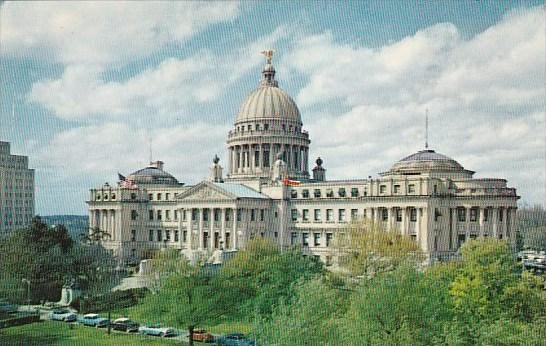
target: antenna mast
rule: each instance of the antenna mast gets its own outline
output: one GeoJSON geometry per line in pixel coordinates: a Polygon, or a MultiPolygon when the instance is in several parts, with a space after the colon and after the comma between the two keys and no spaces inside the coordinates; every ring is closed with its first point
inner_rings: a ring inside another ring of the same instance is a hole
{"type": "Polygon", "coordinates": [[[428,107],[426,110],[425,128],[425,149],[428,149],[428,107]]]}

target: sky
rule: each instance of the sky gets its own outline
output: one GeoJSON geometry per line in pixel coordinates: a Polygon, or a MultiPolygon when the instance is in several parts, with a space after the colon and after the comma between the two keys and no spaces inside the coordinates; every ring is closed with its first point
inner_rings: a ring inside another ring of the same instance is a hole
{"type": "Polygon", "coordinates": [[[89,189],[117,181],[117,173],[128,174],[147,165],[151,150],[153,159],[165,161],[165,169],[186,184],[195,184],[206,177],[215,153],[227,167],[225,140],[245,97],[257,87],[264,60],[259,51],[274,48],[278,84],[296,100],[311,141],[310,157],[323,157],[328,179],[375,177],[401,158],[424,148],[426,109],[429,113],[429,144],[432,149],[451,157],[481,177],[505,178],[518,191],[522,203],[543,204],[546,199],[545,88],[545,22],[543,1],[393,1],[272,2],[3,2],[0,6],[0,140],[12,142],[12,153],[28,156],[36,175],[36,214],[85,214],[89,189]]]}

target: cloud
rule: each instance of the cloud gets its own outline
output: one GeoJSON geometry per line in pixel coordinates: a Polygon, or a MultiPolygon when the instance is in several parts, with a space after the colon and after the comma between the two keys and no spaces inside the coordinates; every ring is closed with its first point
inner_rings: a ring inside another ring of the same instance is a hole
{"type": "Polygon", "coordinates": [[[179,125],[175,127],[157,128],[151,133],[142,128],[136,128],[130,124],[118,123],[106,123],[99,125],[95,125],[73,128],[57,134],[48,144],[36,153],[36,165],[53,168],[60,180],[76,176],[93,175],[105,178],[114,177],[117,171],[123,172],[127,174],[148,165],[150,150],[150,136],[153,153],[153,160],[163,160],[166,164],[166,169],[183,181],[187,179],[195,181],[204,178],[207,174],[207,169],[215,153],[222,156],[227,127],[202,123],[195,123],[190,126],[179,125]]]}
{"type": "Polygon", "coordinates": [[[2,4],[0,15],[0,28],[2,43],[2,54],[15,57],[35,57],[65,64],[90,64],[94,65],[121,64],[143,58],[156,53],[160,49],[170,44],[184,42],[210,25],[233,20],[239,14],[239,4],[235,2],[163,2],[160,7],[157,3],[135,2],[6,2],[2,4]]]}
{"type": "Polygon", "coordinates": [[[423,147],[425,109],[430,109],[430,138],[433,148],[455,158],[467,168],[478,172],[476,176],[507,177],[511,186],[517,187],[524,200],[544,201],[546,197],[542,188],[536,189],[536,183],[545,181],[544,113],[545,47],[544,19],[541,7],[511,12],[495,25],[469,39],[463,39],[455,26],[449,23],[440,23],[420,30],[413,35],[376,49],[340,43],[329,32],[302,38],[294,44],[294,50],[282,60],[293,72],[301,74],[308,81],[296,96],[313,141],[312,155],[322,155],[330,178],[364,177],[386,170],[395,161],[423,147]],[[521,174],[522,167],[531,174],[521,174]]]}
{"type": "Polygon", "coordinates": [[[184,118],[191,114],[194,107],[198,107],[215,100],[224,93],[227,88],[264,61],[257,52],[262,48],[273,44],[288,34],[289,30],[281,26],[270,33],[239,49],[219,54],[204,50],[186,58],[166,58],[159,65],[148,68],[125,80],[119,81],[106,79],[108,75],[104,69],[95,65],[82,64],[76,65],[68,65],[60,78],[36,82],[27,96],[27,100],[39,104],[61,118],[67,120],[78,120],[92,122],[96,120],[120,120],[137,117],[143,114],[154,114],[155,118],[170,119],[184,118]]]}

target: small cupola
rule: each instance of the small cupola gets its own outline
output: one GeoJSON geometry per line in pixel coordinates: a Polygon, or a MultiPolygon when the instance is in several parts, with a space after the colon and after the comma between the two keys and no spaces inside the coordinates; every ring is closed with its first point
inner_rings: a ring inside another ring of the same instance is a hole
{"type": "Polygon", "coordinates": [[[319,156],[315,161],[316,165],[312,170],[313,174],[313,179],[316,181],[325,181],[325,175],[326,169],[322,167],[323,161],[319,156]]]}

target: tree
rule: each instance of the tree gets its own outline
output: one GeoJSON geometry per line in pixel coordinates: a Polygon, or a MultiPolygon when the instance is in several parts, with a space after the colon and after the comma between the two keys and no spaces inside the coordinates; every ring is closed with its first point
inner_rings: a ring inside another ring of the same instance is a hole
{"type": "Polygon", "coordinates": [[[387,231],[377,223],[367,220],[350,223],[345,229],[341,231],[336,244],[337,251],[341,268],[347,271],[351,276],[365,276],[370,277],[382,272],[393,270],[401,264],[410,262],[416,265],[423,260],[423,256],[417,243],[408,236],[402,234],[397,230],[387,231]]]}
{"type": "Polygon", "coordinates": [[[293,297],[282,300],[274,309],[270,318],[263,318],[259,321],[255,331],[260,345],[322,345],[328,341],[334,344],[343,338],[337,324],[338,320],[345,314],[348,297],[351,292],[337,289],[333,287],[322,277],[309,280],[300,280],[295,284],[293,297]]]}
{"type": "Polygon", "coordinates": [[[369,280],[362,280],[350,299],[351,303],[346,314],[339,324],[342,331],[343,339],[342,345],[429,345],[437,343],[442,340],[443,330],[445,324],[452,320],[450,298],[447,292],[447,284],[439,280],[434,276],[427,276],[410,265],[402,265],[394,270],[381,273],[369,280]]]}
{"type": "Polygon", "coordinates": [[[102,230],[98,227],[90,227],[88,233],[84,234],[81,235],[83,241],[87,243],[92,244],[98,245],[99,244],[103,241],[108,239],[112,236],[107,232],[103,230],[102,230]]]}
{"type": "Polygon", "coordinates": [[[113,257],[99,245],[76,244],[70,237],[66,228],[62,225],[50,227],[36,216],[29,228],[14,232],[10,237],[0,241],[0,281],[4,287],[0,294],[15,300],[23,300],[22,294],[24,290],[20,280],[25,279],[31,281],[31,300],[59,300],[61,286],[72,279],[77,279],[84,290],[102,286],[106,280],[98,280],[96,274],[97,268],[115,268],[115,263],[113,257]]]}
{"type": "Polygon", "coordinates": [[[166,249],[161,251],[156,251],[153,256],[149,270],[145,275],[146,280],[148,283],[148,288],[153,292],[158,292],[170,277],[174,275],[179,275],[183,276],[195,269],[190,266],[189,261],[182,255],[181,255],[179,250],[173,249],[166,249]]]}

